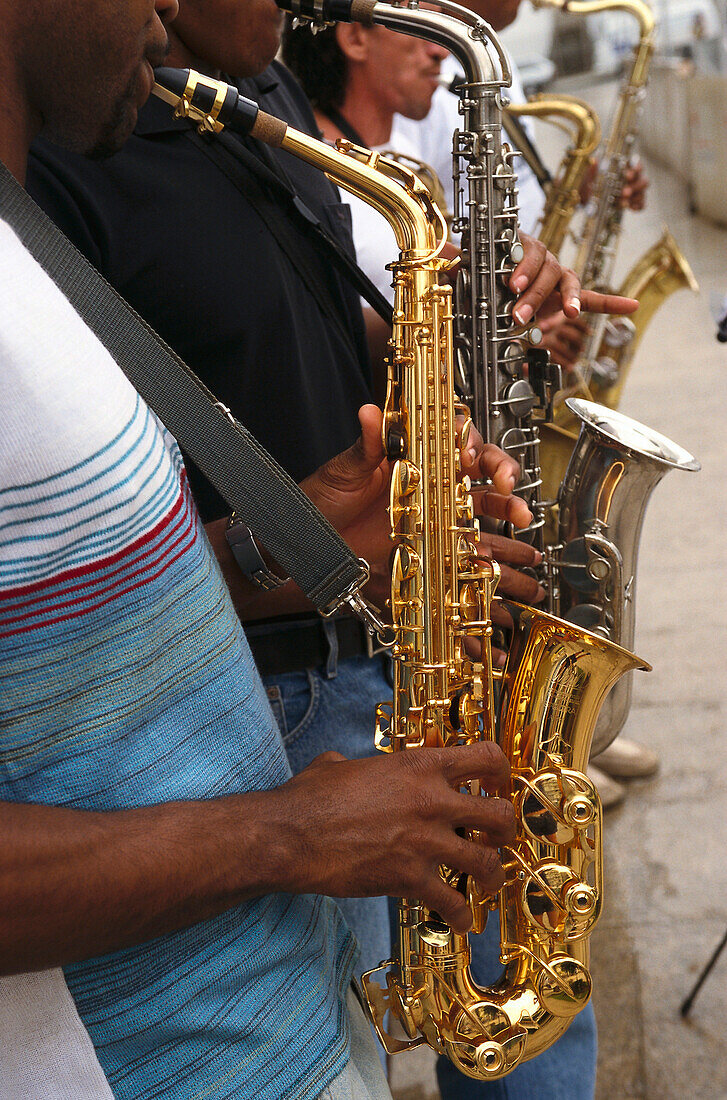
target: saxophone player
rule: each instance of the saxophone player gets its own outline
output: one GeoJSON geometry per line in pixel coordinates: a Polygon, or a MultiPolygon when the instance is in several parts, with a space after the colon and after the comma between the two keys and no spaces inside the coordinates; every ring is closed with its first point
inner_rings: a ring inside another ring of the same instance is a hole
{"type": "MultiPolygon", "coordinates": [[[[464,823],[487,833],[491,847],[472,849],[472,870],[488,890],[503,881],[494,847],[512,838],[511,812],[505,800],[463,800],[453,788],[475,775],[494,793],[507,775],[506,761],[493,745],[390,761],[348,762],[329,756],[291,780],[281,739],[190,497],[178,449],[99,342],[3,220],[0,279],[7,308],[2,321],[3,404],[0,466],[3,518],[0,552],[2,711],[2,941],[0,1093],[9,1100],[34,1096],[123,1098],[153,1093],[173,1099],[214,1088],[218,1095],[280,1097],[353,1095],[371,1100],[391,1097],[367,1043],[363,1017],[345,991],[354,953],[350,935],[324,894],[426,893],[455,926],[465,927],[457,894],[445,888],[431,866],[435,819],[458,851],[470,849],[454,831],[464,823]],[[422,765],[431,796],[426,814],[421,809],[422,765]],[[408,853],[400,841],[410,835],[418,841],[408,853]]],[[[167,47],[164,26],[178,13],[176,0],[99,1],[80,12],[74,0],[23,4],[0,0],[3,110],[0,135],[2,175],[24,181],[31,138],[43,130],[57,144],[101,156],[117,151],[131,131],[167,47]]],[[[352,540],[384,485],[379,413],[363,412],[362,442],[306,481],[307,489],[352,540]]],[[[482,456],[508,510],[510,473],[497,455],[482,456]]],[[[456,867],[454,851],[440,855],[456,867]]]]}
{"type": "MultiPolygon", "coordinates": [[[[324,289],[317,299],[288,254],[276,255],[263,205],[251,206],[255,182],[263,178],[255,164],[247,199],[186,135],[186,128],[153,112],[143,112],[130,146],[106,165],[94,165],[45,145],[36,145],[30,172],[33,191],[88,254],[146,311],[157,303],[159,327],[202,372],[218,368],[234,391],[228,403],[259,419],[267,439],[300,478],[315,468],[317,446],[329,456],[357,435],[356,409],[369,394],[357,301],[347,307],[348,291],[322,261],[308,253],[306,270],[324,289]],[[192,317],[187,296],[178,292],[180,272],[195,272],[194,291],[208,295],[192,317]],[[278,410],[271,413],[270,394],[276,383],[278,410]],[[239,377],[245,371],[259,370],[257,377],[239,377]],[[175,250],[189,249],[185,260],[175,250]]],[[[345,830],[336,813],[353,798],[351,789],[337,802],[337,760],[322,761],[306,771],[309,755],[317,755],[309,734],[312,728],[346,735],[339,743],[348,755],[362,755],[353,744],[357,722],[370,749],[373,700],[380,700],[386,671],[380,655],[368,655],[365,641],[338,624],[331,633],[293,616],[286,593],[259,597],[254,610],[266,619],[253,639],[257,659],[269,672],[266,691],[302,777],[291,783],[303,817],[316,805],[343,837],[345,830]],[[292,653],[304,665],[274,664],[292,653]]],[[[188,0],[172,29],[173,61],[181,65],[193,59],[209,70],[231,70],[255,80],[250,92],[305,123],[299,94],[280,71],[263,68],[277,46],[277,12],[270,3],[204,3],[188,0]]],[[[499,492],[484,494],[480,507],[520,523],[528,517],[510,495],[515,474],[507,458],[491,448],[469,458],[473,472],[492,477],[499,492]]],[[[534,248],[515,277],[525,280],[523,303],[532,309],[559,284],[568,304],[579,293],[576,282],[534,248]]],[[[343,464],[366,482],[383,478],[376,443],[379,420],[371,408],[363,413],[364,441],[343,464]]],[[[323,179],[294,177],[293,194],[305,197],[307,210],[334,227],[342,221],[336,192],[322,191],[323,179]]],[[[347,881],[330,879],[328,891],[335,894],[423,892],[401,883],[363,882],[360,864],[347,881]]],[[[293,167],[287,159],[268,161],[253,144],[248,150],[281,186],[277,218],[293,218],[288,204],[293,167]]],[[[311,487],[314,498],[331,507],[331,482],[341,477],[340,459],[311,487]]],[[[210,535],[224,557],[223,519],[207,500],[210,535]]],[[[379,760],[344,765],[347,776],[375,766],[382,778],[368,784],[375,790],[388,784],[379,760]]],[[[323,1055],[340,1043],[340,1050],[325,1072],[344,1071],[347,1048],[342,1034],[323,1055]]],[[[376,534],[360,516],[354,526],[371,553],[376,534]]],[[[592,302],[612,311],[614,302],[593,296],[592,302]]],[[[244,1083],[242,1095],[256,1091],[253,1077],[244,1083]]],[[[296,244],[309,241],[296,222],[296,244]]],[[[366,827],[371,837],[379,831],[371,815],[366,827]]],[[[306,828],[316,831],[315,814],[306,828]]],[[[494,789],[498,779],[484,778],[494,789]]]]}

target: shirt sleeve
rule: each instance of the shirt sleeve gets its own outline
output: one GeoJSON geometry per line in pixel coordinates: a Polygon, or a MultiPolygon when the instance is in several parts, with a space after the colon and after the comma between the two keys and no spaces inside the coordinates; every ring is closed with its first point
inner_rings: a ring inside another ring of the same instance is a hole
{"type": "Polygon", "coordinates": [[[26,184],[26,189],[38,204],[87,259],[104,274],[104,251],[103,244],[105,236],[99,224],[95,224],[90,207],[84,207],[78,188],[72,185],[72,180],[62,162],[54,157],[50,146],[37,141],[31,149],[26,184]]]}

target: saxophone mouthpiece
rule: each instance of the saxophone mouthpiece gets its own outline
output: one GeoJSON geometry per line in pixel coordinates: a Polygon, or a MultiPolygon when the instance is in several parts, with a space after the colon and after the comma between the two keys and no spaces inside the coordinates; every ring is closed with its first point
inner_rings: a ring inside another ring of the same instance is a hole
{"type": "Polygon", "coordinates": [[[281,145],[288,127],[283,121],[260,110],[255,102],[241,95],[235,87],[188,69],[177,69],[166,67],[159,67],[154,70],[155,82],[152,91],[156,96],[175,108],[175,117],[188,118],[198,123],[198,128],[201,133],[207,132],[218,133],[225,129],[252,136],[271,145],[281,145]]]}
{"type": "Polygon", "coordinates": [[[373,15],[376,0],[276,0],[278,7],[298,20],[311,22],[315,26],[322,26],[339,22],[359,22],[368,26],[373,20],[373,15]]]}

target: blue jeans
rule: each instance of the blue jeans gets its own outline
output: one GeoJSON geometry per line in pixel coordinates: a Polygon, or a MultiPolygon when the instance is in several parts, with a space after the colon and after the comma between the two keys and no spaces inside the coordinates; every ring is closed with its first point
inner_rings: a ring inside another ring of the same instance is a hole
{"type": "MultiPolygon", "coordinates": [[[[597,1042],[595,1016],[590,1002],[574,1019],[565,1033],[552,1047],[537,1057],[521,1065],[506,1077],[491,1083],[478,1082],[459,1073],[445,1057],[439,1057],[437,1064],[437,1076],[442,1100],[592,1100],[595,1090],[597,1042]]],[[[499,959],[499,924],[496,914],[492,914],[483,935],[470,937],[472,956],[471,967],[474,979],[481,985],[491,985],[503,971],[499,959]]]]}
{"type": "MultiPolygon", "coordinates": [[[[340,662],[330,659],[326,667],[265,677],[264,682],[273,711],[278,722],[292,770],[297,775],[319,754],[328,750],[335,750],[352,759],[376,755],[374,740],[375,705],[392,698],[392,691],[384,672],[384,657],[353,657],[340,662]]],[[[387,898],[336,899],[359,944],[361,953],[357,969],[358,976],[390,957],[390,937],[387,898]]],[[[376,798],[376,791],[371,791],[372,800],[376,798]]]]}

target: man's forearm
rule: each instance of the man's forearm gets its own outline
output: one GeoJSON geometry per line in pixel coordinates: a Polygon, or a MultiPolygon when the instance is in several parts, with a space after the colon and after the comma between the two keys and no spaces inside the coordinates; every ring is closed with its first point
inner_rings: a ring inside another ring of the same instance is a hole
{"type": "Polygon", "coordinates": [[[106,813],[0,802],[0,975],[62,965],[140,943],[212,917],[251,898],[282,892],[347,897],[391,895],[420,898],[460,932],[471,927],[471,915],[463,894],[443,882],[436,869],[440,864],[474,875],[484,893],[495,893],[503,883],[503,872],[496,849],[514,842],[513,805],[503,798],[478,798],[460,791],[464,779],[475,778],[490,795],[504,787],[508,764],[498,747],[489,742],[445,749],[422,749],[351,762],[333,753],[324,754],[280,787],[207,801],[180,802],[106,813]],[[476,844],[459,835],[462,827],[479,833],[476,844]]]}
{"type": "Polygon", "coordinates": [[[270,832],[265,793],[253,793],[202,802],[180,802],[116,812],[98,813],[45,806],[0,803],[0,973],[11,973],[62,965],[141,942],[209,918],[252,897],[267,893],[274,888],[267,845],[270,832]]]}

